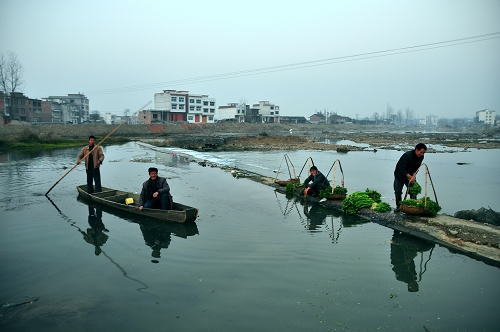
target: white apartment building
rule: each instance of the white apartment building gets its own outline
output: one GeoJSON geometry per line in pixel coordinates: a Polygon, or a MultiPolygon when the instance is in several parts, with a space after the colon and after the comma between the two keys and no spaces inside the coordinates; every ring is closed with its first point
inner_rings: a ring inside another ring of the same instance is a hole
{"type": "Polygon", "coordinates": [[[175,90],[164,90],[160,93],[156,93],[154,97],[155,105],[155,111],[160,112],[160,118],[157,119],[158,122],[177,121],[185,121],[191,123],[213,123],[215,119],[216,102],[215,98],[211,98],[207,95],[189,94],[189,91],[175,90]]]}
{"type": "Polygon", "coordinates": [[[495,125],[496,112],[494,111],[488,110],[484,109],[486,110],[477,111],[476,113],[476,117],[479,122],[482,123],[489,125],[495,125]]]}
{"type": "Polygon", "coordinates": [[[218,111],[217,109],[215,120],[218,121],[228,121],[245,122],[245,115],[246,103],[229,103],[225,106],[219,106],[218,111]]]}
{"type": "Polygon", "coordinates": [[[269,103],[269,101],[259,101],[259,104],[253,104],[252,107],[254,109],[258,109],[260,114],[262,118],[262,122],[265,123],[279,123],[280,115],[279,110],[280,110],[279,106],[269,103]]]}
{"type": "Polygon", "coordinates": [[[66,96],[50,96],[46,98],[42,98],[43,100],[52,104],[52,122],[61,122],[66,123],[70,122],[74,124],[79,124],[89,120],[89,99],[83,94],[69,94],[66,96]]]}

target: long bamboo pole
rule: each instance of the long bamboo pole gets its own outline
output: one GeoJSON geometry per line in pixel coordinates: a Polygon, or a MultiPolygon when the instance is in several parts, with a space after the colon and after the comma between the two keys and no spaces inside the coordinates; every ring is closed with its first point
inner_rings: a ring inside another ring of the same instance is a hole
{"type": "MultiPolygon", "coordinates": [[[[114,133],[122,127],[128,120],[129,119],[125,119],[119,126],[114,129],[105,137],[97,144],[93,147],[95,148],[99,146],[114,133]]],[[[55,184],[45,193],[46,197],[54,187],[68,174],[75,168],[79,165],[79,163],[75,163],[66,173],[57,180],[55,184]]],[[[136,112],[134,114],[139,112],[151,103],[153,101],[149,101],[136,112]]],[[[82,159],[82,160],[86,158],[91,152],[92,151],[90,151],[86,153],[82,159]]]]}

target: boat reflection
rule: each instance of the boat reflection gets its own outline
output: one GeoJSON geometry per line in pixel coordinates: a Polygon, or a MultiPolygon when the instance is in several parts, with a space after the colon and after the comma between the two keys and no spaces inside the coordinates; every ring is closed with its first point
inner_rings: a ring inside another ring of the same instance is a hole
{"type": "MultiPolygon", "coordinates": [[[[95,203],[78,197],[77,200],[89,206],[89,212],[92,207],[101,212],[101,216],[103,211],[130,222],[138,224],[142,233],[146,245],[150,247],[152,251],[151,256],[154,258],[161,258],[161,249],[167,249],[171,242],[171,235],[185,239],[200,233],[195,222],[179,223],[163,222],[131,214],[102,205],[98,205],[95,203]]],[[[154,259],[153,258],[152,263],[158,263],[158,260],[154,259]]]]}
{"type": "Polygon", "coordinates": [[[422,276],[427,269],[427,263],[430,261],[434,247],[434,244],[406,234],[394,231],[390,247],[390,257],[392,268],[395,274],[396,279],[407,284],[408,290],[410,292],[419,292],[419,283],[422,279],[422,276]],[[420,259],[418,276],[416,270],[415,259],[420,252],[420,259]],[[424,261],[424,252],[428,251],[430,251],[425,262],[424,261]]]}

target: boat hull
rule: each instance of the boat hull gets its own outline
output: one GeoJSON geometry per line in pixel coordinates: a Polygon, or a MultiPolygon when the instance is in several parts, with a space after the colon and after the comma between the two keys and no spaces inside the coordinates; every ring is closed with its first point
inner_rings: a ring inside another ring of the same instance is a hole
{"type": "Polygon", "coordinates": [[[141,210],[138,209],[139,195],[132,193],[104,187],[103,187],[101,192],[89,194],[87,189],[87,185],[81,185],[77,187],[79,195],[83,198],[119,210],[124,211],[129,213],[167,222],[183,223],[195,221],[198,215],[198,209],[189,206],[174,202],[174,210],[165,210],[144,208],[141,210]],[[125,204],[126,198],[133,199],[133,204],[125,204]]]}

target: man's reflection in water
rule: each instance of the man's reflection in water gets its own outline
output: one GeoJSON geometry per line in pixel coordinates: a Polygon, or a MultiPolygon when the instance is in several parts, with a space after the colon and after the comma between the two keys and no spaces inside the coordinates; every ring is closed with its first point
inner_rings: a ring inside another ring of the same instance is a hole
{"type": "Polygon", "coordinates": [[[395,231],[394,232],[391,244],[391,252],[390,257],[394,272],[397,280],[407,283],[409,292],[419,292],[419,287],[418,282],[421,281],[422,276],[426,269],[426,263],[430,260],[434,244],[418,238],[395,231]],[[418,279],[414,259],[418,253],[421,253],[421,258],[418,279]],[[423,253],[430,250],[430,251],[427,261],[423,265],[423,253]]]}
{"type": "Polygon", "coordinates": [[[318,204],[312,204],[312,206],[309,210],[307,202],[305,199],[304,204],[304,213],[309,221],[308,225],[308,229],[311,230],[316,230],[317,226],[324,224],[326,220],[327,214],[324,208],[323,208],[318,204]]]}
{"type": "Polygon", "coordinates": [[[101,252],[101,246],[105,244],[109,236],[103,232],[109,232],[105,227],[102,221],[102,211],[89,206],[88,209],[89,210],[88,221],[90,228],[87,228],[86,232],[79,230],[83,235],[84,239],[86,242],[95,246],[95,256],[99,255],[101,252]]]}
{"type": "Polygon", "coordinates": [[[152,227],[148,227],[144,225],[140,225],[140,228],[143,234],[144,239],[146,244],[147,245],[152,248],[152,257],[156,258],[160,258],[160,250],[163,248],[168,248],[170,244],[171,240],[171,232],[162,230],[152,227]]]}

